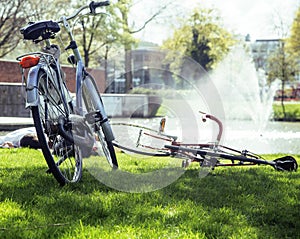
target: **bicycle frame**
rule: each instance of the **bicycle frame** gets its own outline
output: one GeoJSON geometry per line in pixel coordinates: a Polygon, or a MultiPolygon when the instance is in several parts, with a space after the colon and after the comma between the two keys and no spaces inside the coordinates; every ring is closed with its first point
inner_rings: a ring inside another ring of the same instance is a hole
{"type": "MultiPolygon", "coordinates": [[[[240,166],[269,165],[280,171],[296,171],[298,167],[296,160],[292,156],[287,156],[270,161],[271,160],[266,160],[261,156],[246,150],[238,150],[219,144],[222,136],[223,128],[222,122],[219,119],[212,115],[199,112],[203,114],[202,121],[204,122],[209,119],[215,122],[219,126],[219,131],[215,142],[209,143],[185,143],[176,141],[177,137],[165,134],[161,130],[157,131],[143,126],[123,123],[114,123],[111,125],[121,125],[138,128],[140,129],[135,144],[135,148],[125,146],[118,142],[113,143],[115,146],[123,150],[134,153],[149,156],[167,157],[171,156],[183,159],[182,167],[186,168],[193,162],[200,163],[200,166],[205,167],[210,167],[213,169],[221,166],[225,167],[240,166]],[[141,138],[144,136],[159,140],[165,143],[161,148],[156,148],[152,146],[141,143],[141,138]],[[225,159],[225,162],[220,161],[225,159]]],[[[165,124],[165,118],[160,122],[164,124],[165,124]]]]}
{"type": "MultiPolygon", "coordinates": [[[[76,97],[76,107],[75,112],[80,115],[83,116],[82,102],[82,96],[80,91],[82,86],[82,82],[84,78],[84,74],[85,76],[87,74],[84,69],[84,65],[82,61],[82,58],[78,49],[78,47],[74,37],[71,30],[67,17],[63,16],[60,21],[57,22],[59,23],[63,23],[63,25],[65,29],[69,36],[70,41],[70,45],[65,49],[72,49],[76,62],[76,87],[75,91],[76,97]]],[[[78,12],[69,18],[70,19],[77,16],[81,11],[87,8],[86,6],[79,9],[78,12]]],[[[47,39],[49,46],[51,45],[49,41],[47,39]]]]}
{"type": "MultiPolygon", "coordinates": [[[[83,108],[82,103],[82,95],[81,91],[83,82],[85,78],[89,74],[85,71],[85,67],[74,36],[70,26],[68,20],[72,19],[78,16],[80,12],[90,7],[88,6],[84,6],[79,9],[72,15],[68,17],[64,16],[57,22],[62,24],[69,37],[70,43],[66,48],[72,50],[75,58],[76,64],[75,95],[76,101],[75,105],[73,105],[74,109],[74,113],[77,115],[84,116],[83,108]]],[[[38,80],[38,73],[41,67],[42,68],[53,76],[51,80],[53,81],[57,81],[58,89],[64,89],[60,91],[63,95],[62,99],[68,99],[64,103],[65,110],[68,112],[67,104],[71,101],[71,98],[60,73],[58,70],[58,76],[54,76],[51,68],[49,62],[46,67],[44,63],[39,63],[35,66],[30,68],[26,82],[26,108],[38,105],[38,92],[37,88],[38,80]]],[[[44,62],[47,61],[45,57],[52,58],[51,62],[55,62],[57,68],[60,68],[59,60],[54,59],[53,55],[42,52],[35,52],[20,56],[16,59],[19,60],[26,55],[37,54],[44,58],[44,62]]],[[[107,120],[107,116],[103,107],[102,106],[99,113],[103,122],[107,120]]],[[[49,39],[45,39],[46,47],[51,47],[51,42],[49,39]]],[[[23,81],[24,83],[24,74],[22,74],[23,81]]],[[[71,112],[68,113],[71,114],[71,112]]]]}

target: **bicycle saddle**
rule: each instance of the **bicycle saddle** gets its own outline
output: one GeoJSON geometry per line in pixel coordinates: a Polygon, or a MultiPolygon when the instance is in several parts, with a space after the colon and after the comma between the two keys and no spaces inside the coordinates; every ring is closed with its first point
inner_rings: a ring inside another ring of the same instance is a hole
{"type": "Polygon", "coordinates": [[[60,28],[57,22],[54,22],[50,20],[49,21],[31,22],[26,26],[20,29],[21,34],[23,34],[24,39],[27,40],[33,40],[34,42],[38,42],[42,40],[53,38],[55,37],[55,33],[59,32],[60,30],[60,28]]]}

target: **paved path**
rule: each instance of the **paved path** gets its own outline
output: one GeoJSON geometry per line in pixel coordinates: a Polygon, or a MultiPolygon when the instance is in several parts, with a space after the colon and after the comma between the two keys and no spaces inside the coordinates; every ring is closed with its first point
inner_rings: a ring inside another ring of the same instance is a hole
{"type": "Polygon", "coordinates": [[[0,131],[7,131],[14,130],[22,128],[29,127],[33,126],[33,119],[31,118],[12,117],[0,117],[0,131]]]}

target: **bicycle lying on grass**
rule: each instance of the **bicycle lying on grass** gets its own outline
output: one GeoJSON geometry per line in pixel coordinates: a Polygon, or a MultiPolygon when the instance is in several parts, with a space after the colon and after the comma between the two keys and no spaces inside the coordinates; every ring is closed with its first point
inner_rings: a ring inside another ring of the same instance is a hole
{"type": "Polygon", "coordinates": [[[56,21],[49,20],[32,23],[21,29],[24,40],[31,40],[35,43],[44,42],[45,46],[41,52],[32,52],[18,57],[22,70],[22,80],[26,85],[26,106],[31,109],[35,127],[42,151],[49,168],[48,172],[53,174],[57,181],[62,185],[69,182],[78,182],[82,174],[82,158],[90,155],[94,144],[98,142],[98,156],[104,156],[112,168],[117,168],[118,164],[112,142],[115,139],[105,112],[102,100],[97,89],[95,81],[91,75],[86,71],[74,37],[68,21],[77,17],[90,14],[95,15],[95,9],[109,5],[109,1],[102,2],[92,2],[88,5],[82,7],[69,16],[62,16],[60,20],[56,21]],[[74,102],[66,85],[59,61],[60,51],[59,46],[51,44],[50,39],[53,39],[60,30],[60,23],[68,34],[70,43],[65,50],[71,49],[74,54],[68,57],[68,61],[76,66],[76,102],[74,102]],[[25,77],[27,68],[29,68],[28,77],[25,77]],[[89,13],[82,13],[85,9],[89,9],[89,13]]]}
{"type": "Polygon", "coordinates": [[[125,145],[124,142],[113,142],[115,146],[125,151],[148,156],[167,157],[172,157],[183,158],[182,167],[186,168],[193,162],[198,162],[201,167],[209,167],[213,169],[216,167],[242,166],[265,165],[269,165],[279,171],[296,171],[298,167],[297,161],[291,156],[286,156],[270,161],[265,159],[261,156],[243,149],[242,151],[219,144],[223,133],[223,124],[219,119],[212,115],[199,112],[203,114],[202,121],[204,122],[208,119],[217,123],[219,131],[215,142],[211,143],[195,144],[178,142],[176,136],[169,135],[164,133],[164,129],[166,121],[165,118],[161,119],[159,130],[154,130],[150,128],[134,124],[124,123],[112,123],[112,127],[122,127],[124,131],[132,132],[129,134],[131,135],[135,133],[135,140],[130,144],[125,145]]]}

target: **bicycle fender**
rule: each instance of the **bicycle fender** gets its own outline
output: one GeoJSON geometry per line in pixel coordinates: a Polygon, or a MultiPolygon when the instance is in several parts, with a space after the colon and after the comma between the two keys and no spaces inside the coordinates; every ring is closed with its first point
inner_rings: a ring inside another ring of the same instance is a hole
{"type": "Polygon", "coordinates": [[[54,72],[50,72],[48,68],[49,67],[45,67],[44,64],[39,64],[29,69],[26,87],[26,102],[25,107],[28,108],[34,106],[38,106],[39,102],[38,89],[38,81],[39,73],[40,69],[44,69],[42,70],[45,71],[50,78],[51,76],[51,75],[55,74],[54,72]]]}
{"type": "Polygon", "coordinates": [[[43,65],[39,64],[29,69],[26,87],[26,102],[25,107],[28,108],[33,106],[37,106],[39,102],[38,91],[37,86],[38,88],[38,75],[39,71],[42,66],[43,65]]]}

